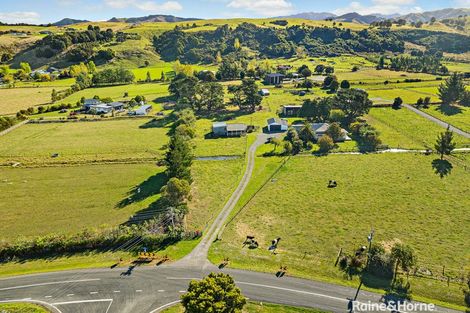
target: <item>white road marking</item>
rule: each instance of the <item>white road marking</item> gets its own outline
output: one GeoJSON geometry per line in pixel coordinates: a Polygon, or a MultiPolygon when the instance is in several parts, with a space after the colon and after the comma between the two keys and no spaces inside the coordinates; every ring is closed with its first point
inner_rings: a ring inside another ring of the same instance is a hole
{"type": "Polygon", "coordinates": [[[92,292],[89,293],[91,294],[98,294],[98,292],[94,291],[92,292]]]}
{"type": "Polygon", "coordinates": [[[158,292],[165,292],[165,290],[158,290],[158,292]]]}
{"type": "Polygon", "coordinates": [[[196,278],[180,277],[166,277],[166,279],[171,280],[201,280],[201,278],[196,278]]]}
{"type": "Polygon", "coordinates": [[[292,292],[305,294],[332,299],[341,301],[345,302],[349,302],[349,300],[347,299],[332,296],[311,292],[294,289],[280,287],[268,285],[259,284],[246,282],[240,282],[236,281],[237,284],[254,286],[257,287],[261,287],[279,290],[292,292]]]}
{"type": "Polygon", "coordinates": [[[155,313],[168,307],[170,307],[176,304],[181,302],[181,300],[178,300],[171,302],[159,307],[155,309],[148,313],[155,313]]]}
{"type": "Polygon", "coordinates": [[[0,291],[27,288],[40,286],[44,286],[58,284],[63,284],[72,283],[83,282],[98,281],[102,279],[83,279],[81,280],[77,280],[61,281],[44,283],[32,284],[28,285],[16,286],[12,287],[0,288],[0,291]]]}
{"type": "Polygon", "coordinates": [[[73,294],[67,294],[68,297],[73,296],[75,295],[73,294]]]}
{"type": "Polygon", "coordinates": [[[61,302],[53,303],[53,305],[61,305],[74,304],[85,303],[102,302],[111,302],[114,300],[112,299],[97,299],[95,300],[79,300],[73,301],[61,302]]]}
{"type": "Polygon", "coordinates": [[[120,290],[115,290],[112,292],[116,293],[120,293],[120,290]]]}
{"type": "MultiPolygon", "coordinates": [[[[80,300],[76,301],[62,302],[55,303],[52,305],[59,305],[76,304],[85,303],[104,302],[110,302],[110,303],[105,312],[105,313],[109,313],[108,312],[113,302],[113,299],[98,299],[94,300],[80,300]]],[[[63,312],[58,311],[61,313],[63,312]]]]}
{"type": "Polygon", "coordinates": [[[179,293],[185,293],[187,291],[185,290],[180,290],[179,293]]]}
{"type": "Polygon", "coordinates": [[[45,296],[45,298],[52,298],[52,296],[45,296]]]}
{"type": "Polygon", "coordinates": [[[142,292],[142,290],[136,290],[136,292],[142,292]]]}

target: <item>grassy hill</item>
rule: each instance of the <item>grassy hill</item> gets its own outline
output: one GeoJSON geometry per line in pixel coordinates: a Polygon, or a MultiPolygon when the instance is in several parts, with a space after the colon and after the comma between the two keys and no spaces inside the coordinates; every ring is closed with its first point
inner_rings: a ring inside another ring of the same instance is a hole
{"type": "MultiPolygon", "coordinates": [[[[111,65],[129,67],[139,67],[146,61],[153,63],[158,62],[160,58],[152,44],[153,37],[173,29],[177,26],[182,27],[184,32],[188,33],[206,31],[212,31],[223,25],[228,25],[233,29],[243,23],[250,23],[260,27],[286,28],[272,23],[278,18],[260,19],[236,18],[238,19],[219,19],[187,21],[173,23],[167,22],[146,22],[134,24],[119,21],[111,22],[90,22],[80,23],[63,27],[25,26],[12,26],[4,25],[0,26],[0,31],[26,32],[24,35],[4,34],[0,35],[0,52],[9,52],[16,55],[12,63],[15,68],[22,62],[27,61],[35,68],[45,67],[54,64],[64,67],[74,62],[63,62],[64,57],[63,52],[49,59],[37,57],[34,45],[46,36],[43,32],[47,31],[56,34],[62,34],[70,28],[80,31],[86,30],[88,25],[99,26],[102,30],[111,29],[115,32],[134,33],[141,37],[137,40],[127,40],[123,42],[112,42],[97,46],[95,49],[111,49],[115,52],[116,56],[111,65]]],[[[282,19],[288,22],[287,26],[334,27],[348,29],[352,31],[359,31],[370,28],[366,24],[331,21],[319,21],[294,18],[282,19]]],[[[420,30],[408,25],[399,27],[395,25],[390,29],[393,31],[408,31],[412,30],[438,32],[446,34],[468,34],[468,22],[464,29],[456,27],[453,21],[447,20],[443,22],[437,22],[433,24],[424,24],[420,30]]]]}

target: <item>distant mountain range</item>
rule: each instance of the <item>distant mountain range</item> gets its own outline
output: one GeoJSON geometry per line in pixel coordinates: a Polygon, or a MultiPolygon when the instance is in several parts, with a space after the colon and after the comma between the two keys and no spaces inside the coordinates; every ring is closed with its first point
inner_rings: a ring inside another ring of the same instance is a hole
{"type": "Polygon", "coordinates": [[[171,15],[151,15],[142,17],[126,18],[118,18],[114,17],[111,19],[107,21],[110,22],[122,22],[134,24],[134,23],[155,22],[177,22],[192,21],[199,20],[201,19],[193,18],[186,18],[178,17],[171,15]]]}
{"type": "MultiPolygon", "coordinates": [[[[333,13],[325,12],[309,12],[299,13],[287,16],[276,17],[279,18],[297,18],[311,20],[319,20],[332,19],[341,22],[352,22],[356,23],[367,24],[388,19],[404,19],[408,22],[429,22],[433,16],[438,20],[453,18],[465,15],[470,15],[470,9],[466,8],[449,8],[440,10],[417,13],[412,13],[404,15],[394,14],[389,15],[377,14],[364,15],[354,12],[341,15],[337,15],[333,13]]],[[[107,21],[110,22],[139,23],[152,22],[180,22],[201,20],[197,18],[184,18],[171,15],[148,15],[150,16],[127,18],[120,18],[114,17],[107,21]]],[[[66,26],[81,23],[90,22],[87,20],[82,20],[67,18],[65,18],[53,24],[55,26],[66,26]]]]}
{"type": "Polygon", "coordinates": [[[399,17],[411,22],[419,22],[417,21],[425,22],[429,22],[433,16],[438,20],[453,18],[466,15],[470,15],[470,8],[459,8],[457,9],[449,8],[445,9],[420,13],[412,13],[399,17]]]}
{"type": "Polygon", "coordinates": [[[61,20],[52,24],[52,25],[57,26],[61,26],[59,27],[65,26],[82,23],[89,22],[91,21],[86,20],[82,20],[67,18],[65,18],[61,20]]]}
{"type": "Polygon", "coordinates": [[[470,15],[470,9],[464,8],[449,8],[440,10],[417,13],[412,13],[404,15],[394,14],[389,15],[377,14],[364,15],[354,12],[338,16],[332,13],[324,12],[319,13],[311,12],[300,13],[281,17],[282,18],[301,18],[311,20],[322,20],[331,18],[336,21],[345,22],[352,22],[364,24],[369,24],[374,22],[381,21],[388,19],[404,19],[408,22],[429,22],[433,16],[438,20],[450,18],[455,18],[464,15],[470,15]]]}
{"type": "Polygon", "coordinates": [[[310,20],[323,20],[331,18],[336,18],[334,17],[338,16],[332,13],[324,12],[303,12],[305,13],[300,13],[287,16],[282,16],[277,18],[296,18],[310,20]]]}

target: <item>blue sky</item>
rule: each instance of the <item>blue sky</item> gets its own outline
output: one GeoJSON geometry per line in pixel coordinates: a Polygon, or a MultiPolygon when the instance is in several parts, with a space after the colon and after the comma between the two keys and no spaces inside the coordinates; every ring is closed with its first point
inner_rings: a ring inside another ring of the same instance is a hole
{"type": "Polygon", "coordinates": [[[377,13],[387,14],[396,13],[404,13],[426,11],[450,7],[470,7],[470,0],[333,0],[329,1],[321,0],[15,0],[0,0],[0,21],[12,23],[13,22],[44,23],[56,21],[64,17],[92,20],[104,20],[114,17],[129,17],[153,14],[171,14],[184,17],[215,18],[244,17],[257,17],[276,16],[302,12],[332,12],[338,14],[356,11],[362,14],[377,13]]]}

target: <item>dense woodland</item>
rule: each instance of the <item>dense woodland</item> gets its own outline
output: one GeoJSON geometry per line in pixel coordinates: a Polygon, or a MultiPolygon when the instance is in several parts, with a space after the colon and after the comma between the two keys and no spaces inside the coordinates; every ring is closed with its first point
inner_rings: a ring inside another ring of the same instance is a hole
{"type": "Polygon", "coordinates": [[[286,57],[291,57],[296,54],[296,48],[305,47],[313,57],[321,55],[332,56],[343,53],[364,52],[388,52],[400,53],[404,51],[404,42],[410,42],[424,46],[433,53],[440,51],[445,52],[459,53],[470,51],[470,39],[464,35],[422,30],[410,30],[392,31],[386,28],[382,29],[367,29],[359,31],[336,27],[324,27],[292,26],[285,28],[261,27],[248,23],[243,23],[234,29],[226,25],[222,26],[212,31],[193,32],[189,33],[178,27],[154,38],[154,45],[157,51],[165,61],[173,61],[178,59],[186,63],[210,63],[214,61],[217,54],[226,55],[235,51],[234,44],[238,40],[241,45],[267,58],[286,57]]]}
{"type": "Polygon", "coordinates": [[[404,52],[404,43],[398,38],[394,32],[378,30],[364,30],[357,32],[349,29],[322,27],[293,26],[282,29],[271,27],[261,27],[248,23],[243,23],[234,29],[226,25],[220,27],[213,31],[207,31],[188,33],[177,27],[173,30],[167,31],[160,36],[154,38],[154,45],[157,51],[165,61],[172,61],[179,59],[186,63],[195,63],[202,62],[209,63],[214,61],[217,54],[227,55],[236,50],[234,43],[238,40],[242,46],[258,52],[263,56],[272,58],[281,57],[292,57],[296,52],[296,48],[303,46],[313,55],[336,55],[341,53],[358,52],[380,52],[385,51],[404,52]]]}

